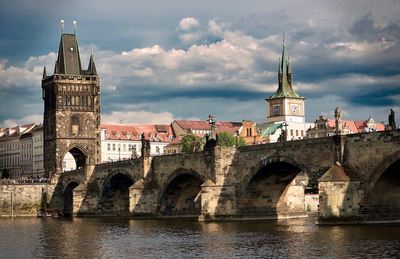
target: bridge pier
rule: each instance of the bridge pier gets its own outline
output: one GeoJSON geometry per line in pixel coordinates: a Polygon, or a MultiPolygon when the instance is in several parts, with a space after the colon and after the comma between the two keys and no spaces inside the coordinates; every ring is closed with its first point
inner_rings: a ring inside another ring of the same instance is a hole
{"type": "Polygon", "coordinates": [[[321,224],[355,223],[363,220],[360,214],[360,206],[364,198],[364,192],[361,179],[350,169],[345,167],[337,161],[319,180],[318,187],[319,185],[319,210],[318,223],[321,224]]]}
{"type": "Polygon", "coordinates": [[[132,216],[154,216],[157,214],[157,210],[158,192],[156,188],[145,188],[144,181],[142,178],[129,188],[129,211],[132,216]]]}
{"type": "Polygon", "coordinates": [[[237,214],[236,186],[232,185],[216,185],[212,180],[207,180],[201,187],[201,214],[198,221],[209,221],[230,220],[234,219],[237,214]]]}

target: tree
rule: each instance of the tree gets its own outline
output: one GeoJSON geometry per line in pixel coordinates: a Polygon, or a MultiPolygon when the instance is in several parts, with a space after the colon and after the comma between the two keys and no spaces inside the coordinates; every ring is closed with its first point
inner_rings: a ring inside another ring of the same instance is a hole
{"type": "Polygon", "coordinates": [[[238,136],[233,136],[231,133],[223,131],[225,132],[219,132],[218,137],[219,145],[221,146],[230,147],[234,146],[238,147],[245,146],[245,141],[242,137],[238,136]]]}
{"type": "Polygon", "coordinates": [[[184,136],[181,142],[181,152],[184,153],[189,153],[199,151],[203,149],[204,143],[204,139],[196,136],[192,134],[189,134],[184,136]]]}

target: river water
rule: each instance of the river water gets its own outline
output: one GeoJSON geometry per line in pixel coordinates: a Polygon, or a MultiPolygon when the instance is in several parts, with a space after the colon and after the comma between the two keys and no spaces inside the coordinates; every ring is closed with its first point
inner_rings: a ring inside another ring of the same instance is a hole
{"type": "Polygon", "coordinates": [[[41,219],[33,218],[0,219],[0,258],[152,258],[269,258],[273,257],[290,258],[346,258],[350,257],[367,258],[395,258],[400,256],[400,225],[316,226],[314,217],[300,219],[238,222],[201,223],[194,220],[182,219],[140,220],[110,218],[41,219]]]}

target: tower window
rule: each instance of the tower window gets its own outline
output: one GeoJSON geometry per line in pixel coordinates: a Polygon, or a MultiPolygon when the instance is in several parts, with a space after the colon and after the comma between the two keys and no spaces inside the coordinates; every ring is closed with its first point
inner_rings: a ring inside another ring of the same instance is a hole
{"type": "Polygon", "coordinates": [[[273,108],[273,115],[279,115],[280,113],[280,105],[274,105],[273,108]]]}
{"type": "Polygon", "coordinates": [[[73,135],[77,135],[79,132],[79,127],[80,123],[79,118],[77,115],[73,115],[71,118],[71,131],[73,135]]]}

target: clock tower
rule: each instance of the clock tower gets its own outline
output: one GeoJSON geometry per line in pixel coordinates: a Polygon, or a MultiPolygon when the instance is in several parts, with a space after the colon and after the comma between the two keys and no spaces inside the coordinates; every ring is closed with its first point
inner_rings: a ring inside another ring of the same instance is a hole
{"type": "Polygon", "coordinates": [[[304,123],[305,121],[304,102],[305,98],[299,95],[293,90],[292,85],[292,69],[290,61],[288,56],[285,42],[283,42],[282,58],[279,60],[278,79],[278,89],[273,95],[266,99],[267,105],[267,122],[271,122],[273,123],[277,122],[298,123],[304,123]]]}

